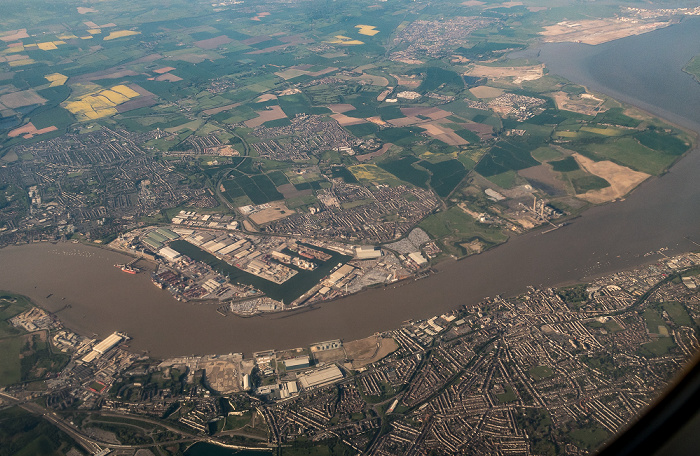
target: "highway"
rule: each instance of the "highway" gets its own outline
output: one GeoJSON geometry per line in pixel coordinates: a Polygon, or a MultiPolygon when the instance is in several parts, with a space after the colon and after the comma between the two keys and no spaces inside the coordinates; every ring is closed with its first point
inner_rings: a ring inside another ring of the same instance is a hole
{"type": "Polygon", "coordinates": [[[113,412],[94,411],[93,413],[103,416],[126,418],[135,421],[140,421],[156,425],[183,436],[183,438],[147,444],[115,444],[92,438],[54,412],[28,400],[19,400],[5,392],[0,392],[0,397],[10,403],[9,405],[19,406],[26,411],[38,416],[41,416],[67,434],[92,455],[100,454],[106,449],[114,450],[121,449],[137,449],[178,443],[193,442],[205,442],[237,450],[268,450],[268,448],[252,447],[228,444],[208,436],[200,436],[186,432],[181,429],[173,427],[159,420],[113,412]]]}

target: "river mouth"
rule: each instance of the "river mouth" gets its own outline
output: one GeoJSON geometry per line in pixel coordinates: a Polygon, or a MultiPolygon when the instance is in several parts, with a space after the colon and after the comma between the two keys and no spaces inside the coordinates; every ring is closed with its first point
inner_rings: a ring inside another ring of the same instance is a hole
{"type": "MultiPolygon", "coordinates": [[[[147,274],[128,275],[113,266],[126,260],[120,253],[71,243],[13,246],[0,250],[0,288],[24,294],[46,309],[56,312],[67,327],[86,335],[103,337],[117,330],[131,335],[130,348],[158,357],[197,354],[242,352],[248,355],[257,350],[291,348],[337,338],[352,340],[399,327],[404,320],[431,317],[497,295],[509,296],[523,292],[528,285],[547,287],[574,282],[649,263],[664,256],[697,249],[700,241],[700,188],[695,182],[700,172],[700,154],[694,149],[662,177],[647,180],[626,199],[590,209],[563,228],[544,234],[540,231],[519,236],[490,251],[457,262],[451,261],[438,266],[439,273],[426,279],[370,290],[336,301],[316,305],[313,310],[244,318],[233,316],[223,317],[216,312],[216,305],[177,302],[167,292],[154,287],[147,274]]],[[[638,106],[658,116],[696,131],[700,130],[700,85],[680,69],[694,55],[700,53],[700,42],[690,38],[700,36],[700,19],[693,18],[667,28],[596,46],[568,44],[541,46],[540,57],[553,73],[638,106]],[[630,78],[629,69],[654,67],[653,74],[630,78]],[[655,93],[663,81],[662,99],[642,96],[655,93]],[[676,46],[672,53],[667,50],[668,42],[676,46]]]]}
{"type": "Polygon", "coordinates": [[[700,17],[685,17],[680,23],[640,35],[632,36],[595,46],[577,43],[549,43],[524,51],[513,53],[512,57],[523,56],[536,57],[544,63],[550,72],[564,77],[591,90],[602,92],[618,100],[626,102],[645,110],[673,123],[696,132],[700,131],[700,86],[693,76],[682,71],[683,67],[695,56],[700,54],[700,17]]]}

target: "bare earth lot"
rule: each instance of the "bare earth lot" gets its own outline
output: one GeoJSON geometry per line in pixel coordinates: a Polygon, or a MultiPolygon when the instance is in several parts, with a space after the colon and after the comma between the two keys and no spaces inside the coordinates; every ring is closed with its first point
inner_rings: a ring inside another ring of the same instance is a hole
{"type": "Polygon", "coordinates": [[[204,114],[209,115],[214,115],[219,113],[225,111],[232,109],[240,105],[240,103],[235,103],[223,106],[206,110],[203,111],[204,114]]]}
{"type": "Polygon", "coordinates": [[[494,98],[499,96],[505,93],[503,89],[486,86],[480,86],[469,89],[471,93],[478,98],[494,98]]]}
{"type": "Polygon", "coordinates": [[[283,184],[285,185],[278,186],[277,189],[286,199],[302,196],[311,195],[313,194],[313,190],[309,189],[301,190],[296,189],[293,184],[283,184]]]}
{"type": "Polygon", "coordinates": [[[34,90],[26,90],[7,94],[0,96],[0,103],[8,108],[17,108],[25,106],[29,106],[35,104],[44,104],[47,100],[39,95],[34,90]]]}
{"type": "Polygon", "coordinates": [[[287,207],[284,202],[278,201],[269,203],[270,207],[250,215],[250,219],[255,223],[259,225],[267,223],[287,217],[295,213],[295,211],[288,208],[287,207]]]}
{"type": "Polygon", "coordinates": [[[328,108],[335,113],[343,113],[357,109],[352,105],[350,104],[329,104],[328,108]]]}
{"type": "Polygon", "coordinates": [[[567,193],[567,188],[565,183],[556,176],[556,172],[546,165],[540,165],[527,168],[519,171],[518,174],[537,185],[541,187],[546,187],[546,191],[553,196],[560,196],[567,193]]]}
{"type": "Polygon", "coordinates": [[[197,41],[193,43],[196,46],[203,49],[214,49],[222,45],[229,43],[233,41],[226,35],[221,35],[221,36],[213,38],[197,41]]]}
{"type": "Polygon", "coordinates": [[[437,139],[449,145],[461,145],[468,144],[468,142],[449,128],[438,124],[437,122],[431,122],[420,125],[420,127],[425,129],[428,134],[437,139]]]}
{"type": "Polygon", "coordinates": [[[397,349],[399,347],[393,339],[378,338],[377,336],[371,336],[367,338],[353,341],[343,344],[347,358],[352,361],[352,368],[359,368],[383,358],[397,349]]]}
{"type": "Polygon", "coordinates": [[[544,42],[579,42],[592,45],[600,44],[629,36],[641,34],[667,26],[671,24],[670,22],[658,22],[640,23],[636,21],[625,21],[618,19],[599,19],[595,20],[587,20],[574,22],[566,21],[561,22],[555,25],[544,27],[545,31],[539,33],[545,37],[544,42]]]}
{"type": "Polygon", "coordinates": [[[329,116],[338,122],[341,126],[361,124],[362,123],[367,123],[367,120],[360,118],[350,117],[344,114],[340,113],[336,113],[329,116]]]}
{"type": "Polygon", "coordinates": [[[582,114],[594,116],[600,112],[604,100],[597,98],[591,94],[586,94],[573,98],[568,94],[562,91],[551,94],[551,95],[555,100],[558,109],[581,113],[582,114]]]}
{"type": "Polygon", "coordinates": [[[601,203],[611,201],[624,196],[648,178],[650,175],[645,173],[634,171],[629,168],[616,164],[610,161],[602,161],[596,162],[579,154],[574,153],[573,156],[581,167],[586,171],[608,181],[612,186],[602,189],[589,191],[584,194],[577,196],[593,203],[601,203]]]}
{"type": "Polygon", "coordinates": [[[543,76],[544,64],[540,65],[514,67],[493,67],[481,65],[476,65],[469,71],[469,75],[478,77],[497,78],[514,77],[513,83],[518,83],[529,80],[536,80],[543,76]]]}
{"type": "Polygon", "coordinates": [[[245,125],[250,128],[254,128],[261,125],[265,122],[272,120],[282,119],[287,117],[279,105],[275,105],[263,111],[256,111],[259,117],[245,121],[245,125]]]}

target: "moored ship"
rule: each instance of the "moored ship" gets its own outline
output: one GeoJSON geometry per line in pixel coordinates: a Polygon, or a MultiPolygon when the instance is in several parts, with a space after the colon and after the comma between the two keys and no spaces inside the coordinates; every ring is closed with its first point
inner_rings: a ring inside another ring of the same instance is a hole
{"type": "Polygon", "coordinates": [[[117,264],[114,266],[120,269],[124,272],[131,274],[136,274],[140,272],[140,270],[131,266],[122,264],[117,264]]]}

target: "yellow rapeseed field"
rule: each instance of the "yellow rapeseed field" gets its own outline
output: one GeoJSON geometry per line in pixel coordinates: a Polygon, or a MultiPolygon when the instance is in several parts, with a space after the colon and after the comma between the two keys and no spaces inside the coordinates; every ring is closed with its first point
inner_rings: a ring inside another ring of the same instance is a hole
{"type": "Polygon", "coordinates": [[[355,165],[348,168],[355,177],[359,180],[380,182],[383,181],[391,181],[396,179],[393,175],[373,164],[362,164],[360,165],[355,165]]]}
{"type": "Polygon", "coordinates": [[[27,65],[34,63],[34,60],[30,58],[26,58],[28,59],[17,60],[9,62],[8,63],[10,67],[15,67],[27,65]]]}
{"type": "Polygon", "coordinates": [[[329,41],[329,43],[333,44],[354,45],[360,45],[365,43],[363,41],[357,40],[352,39],[352,38],[340,35],[336,35],[333,40],[329,41]]]}
{"type": "Polygon", "coordinates": [[[53,50],[57,49],[57,46],[52,42],[41,42],[43,43],[38,43],[38,48],[45,51],[53,50]]]}
{"type": "Polygon", "coordinates": [[[111,32],[108,36],[104,37],[105,42],[106,41],[128,36],[136,35],[140,34],[140,32],[127,30],[123,30],[119,31],[115,31],[111,32]]]}
{"type": "Polygon", "coordinates": [[[134,98],[140,95],[139,94],[139,93],[124,85],[117,85],[119,86],[112,87],[112,89],[111,90],[119,93],[129,98],[134,98]]]}
{"type": "Polygon", "coordinates": [[[356,25],[358,26],[354,26],[359,29],[358,33],[369,36],[373,36],[379,33],[379,29],[377,31],[375,26],[365,25],[356,25]]]}
{"type": "Polygon", "coordinates": [[[140,96],[137,92],[124,85],[119,85],[108,89],[101,90],[97,92],[87,94],[74,101],[68,103],[64,106],[78,118],[82,120],[92,120],[113,115],[117,113],[115,106],[131,99],[140,96]]]}
{"type": "Polygon", "coordinates": [[[22,46],[15,46],[7,48],[1,51],[0,50],[0,54],[7,54],[21,52],[25,50],[25,46],[21,45],[22,46]]]}
{"type": "Polygon", "coordinates": [[[52,74],[46,75],[45,78],[46,79],[51,83],[49,87],[53,87],[62,85],[67,81],[68,77],[59,73],[54,73],[52,74]]]}

